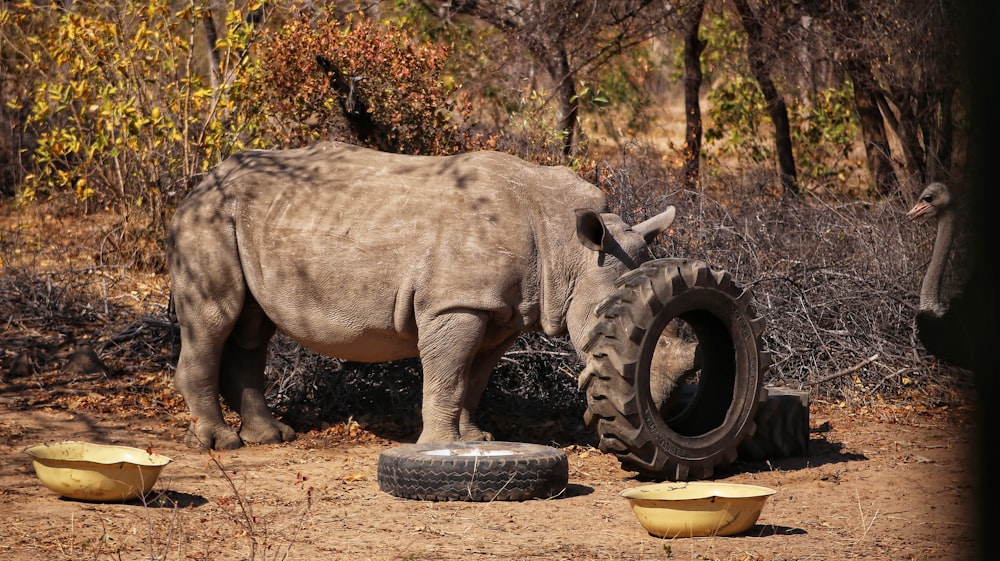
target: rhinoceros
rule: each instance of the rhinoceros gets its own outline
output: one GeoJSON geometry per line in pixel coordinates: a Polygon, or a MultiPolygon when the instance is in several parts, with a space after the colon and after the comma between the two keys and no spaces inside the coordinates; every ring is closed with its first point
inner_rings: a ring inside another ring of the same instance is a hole
{"type": "Polygon", "coordinates": [[[246,442],[275,443],[294,439],[295,431],[272,415],[264,398],[266,346],[277,328],[314,352],[353,361],[380,362],[419,356],[423,369],[422,426],[419,443],[487,440],[492,437],[475,425],[475,411],[493,368],[522,331],[536,330],[556,337],[567,333],[577,350],[595,320],[594,309],[612,290],[617,277],[653,257],[648,244],[674,220],[674,206],[632,228],[608,210],[604,193],[565,167],[536,165],[507,154],[485,151],[443,157],[390,154],[336,142],[324,142],[300,149],[241,151],[220,164],[180,203],[170,226],[167,248],[172,297],[182,340],[174,382],[193,416],[188,439],[194,444],[217,449],[237,448],[246,442]],[[238,432],[224,421],[219,394],[242,418],[238,432]]]}

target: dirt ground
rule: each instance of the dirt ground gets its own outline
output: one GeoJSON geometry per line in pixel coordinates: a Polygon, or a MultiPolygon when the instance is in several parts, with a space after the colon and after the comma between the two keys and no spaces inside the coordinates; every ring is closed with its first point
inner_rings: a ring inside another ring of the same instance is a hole
{"type": "Polygon", "coordinates": [[[738,462],[717,475],[721,481],[758,484],[776,489],[755,526],[742,536],[664,540],[647,535],[633,516],[619,491],[643,483],[621,468],[615,458],[584,445],[561,443],[569,458],[570,486],[560,498],[522,502],[444,503],[398,499],[380,491],[375,475],[379,452],[398,443],[351,421],[309,431],[290,444],[249,447],[213,457],[183,444],[186,419],[158,405],[132,414],[108,414],[87,405],[87,377],[78,377],[73,392],[79,399],[55,404],[46,389],[26,387],[0,393],[0,557],[12,561],[43,559],[397,559],[406,560],[497,559],[561,559],[626,560],[683,559],[742,561],[827,559],[968,560],[973,543],[972,509],[977,495],[972,475],[970,407],[925,410],[887,405],[876,411],[859,411],[820,402],[812,405],[809,456],[758,463],[738,462]],[[32,444],[71,439],[149,447],[172,458],[148,499],[120,504],[95,504],[63,499],[40,484],[23,449],[32,444]]]}

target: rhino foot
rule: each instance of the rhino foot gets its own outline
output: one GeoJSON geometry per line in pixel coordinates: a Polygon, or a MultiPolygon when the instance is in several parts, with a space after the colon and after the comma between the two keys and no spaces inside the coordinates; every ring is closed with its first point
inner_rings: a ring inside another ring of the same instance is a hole
{"type": "Polygon", "coordinates": [[[289,426],[274,419],[267,419],[266,421],[250,422],[245,421],[241,427],[239,432],[239,436],[244,442],[264,444],[275,444],[292,441],[296,436],[295,430],[289,426]]]}
{"type": "Polygon", "coordinates": [[[190,447],[218,450],[230,450],[239,448],[243,446],[243,441],[237,433],[227,426],[222,428],[212,428],[205,425],[192,424],[185,439],[185,443],[190,447]]]}
{"type": "Polygon", "coordinates": [[[433,430],[433,428],[425,427],[417,441],[418,444],[461,442],[493,441],[495,437],[490,433],[482,430],[474,425],[464,426],[458,432],[440,431],[433,430]]]}
{"type": "Polygon", "coordinates": [[[461,440],[466,442],[487,441],[494,441],[494,436],[489,432],[487,432],[473,426],[471,429],[467,428],[461,431],[461,440]]]}

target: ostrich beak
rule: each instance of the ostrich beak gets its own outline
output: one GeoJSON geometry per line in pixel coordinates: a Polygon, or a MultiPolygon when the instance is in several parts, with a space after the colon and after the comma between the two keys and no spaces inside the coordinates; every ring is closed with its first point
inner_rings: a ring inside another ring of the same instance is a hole
{"type": "Polygon", "coordinates": [[[923,216],[934,208],[932,205],[924,201],[920,201],[913,206],[906,214],[907,218],[912,221],[923,216]]]}

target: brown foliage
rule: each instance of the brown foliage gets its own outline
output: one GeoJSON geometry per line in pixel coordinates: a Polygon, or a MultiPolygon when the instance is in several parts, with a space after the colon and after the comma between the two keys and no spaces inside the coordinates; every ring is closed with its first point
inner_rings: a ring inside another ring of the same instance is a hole
{"type": "Polygon", "coordinates": [[[270,35],[261,48],[261,58],[267,61],[262,86],[270,102],[275,124],[284,135],[283,146],[299,146],[324,137],[363,143],[375,148],[397,152],[423,154],[449,154],[464,148],[455,119],[468,109],[453,101],[451,88],[445,85],[444,71],[449,51],[441,46],[418,43],[401,29],[359,16],[341,22],[328,12],[315,17],[301,17],[287,23],[278,33],[270,35]],[[352,99],[331,86],[331,78],[317,62],[317,56],[326,59],[354,89],[352,99]],[[359,131],[349,126],[351,114],[364,110],[376,129],[372,134],[359,135],[359,131]]]}

